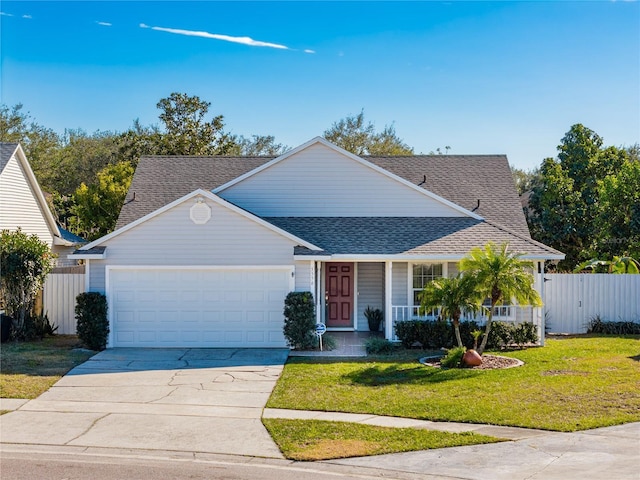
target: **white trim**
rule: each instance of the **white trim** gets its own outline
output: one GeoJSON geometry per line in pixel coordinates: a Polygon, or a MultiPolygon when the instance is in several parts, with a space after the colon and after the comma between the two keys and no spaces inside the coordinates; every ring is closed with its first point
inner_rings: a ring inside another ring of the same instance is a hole
{"type": "Polygon", "coordinates": [[[331,261],[332,258],[331,255],[294,255],[294,260],[299,261],[331,261]]]}
{"type": "Polygon", "coordinates": [[[198,271],[209,270],[213,271],[262,270],[280,270],[289,271],[289,292],[295,291],[295,265],[234,265],[230,266],[216,265],[169,265],[165,266],[155,265],[105,265],[105,295],[107,299],[108,311],[109,333],[107,343],[107,348],[113,348],[113,336],[114,332],[111,284],[111,271],[118,270],[191,270],[198,271]]]}
{"type": "Polygon", "coordinates": [[[418,289],[413,289],[413,267],[416,265],[442,265],[442,278],[446,278],[448,273],[448,261],[429,261],[427,262],[415,261],[413,262],[408,262],[407,269],[407,304],[411,306],[417,306],[413,305],[414,301],[414,291],[418,289]]]}
{"type": "Polygon", "coordinates": [[[388,341],[393,339],[393,323],[392,300],[393,272],[393,262],[389,261],[385,261],[385,332],[385,337],[388,341]]]}
{"type": "MultiPolygon", "coordinates": [[[[339,262],[377,261],[381,262],[389,260],[398,261],[411,261],[420,263],[438,261],[459,261],[464,258],[467,254],[449,254],[445,255],[439,254],[414,255],[402,254],[393,255],[367,254],[334,254],[327,257],[312,257],[322,260],[339,262]]],[[[527,260],[560,260],[564,258],[564,255],[546,254],[548,255],[521,255],[521,258],[527,260]]],[[[295,259],[304,259],[309,258],[306,256],[294,256],[295,259]]]]}
{"type": "Polygon", "coordinates": [[[295,265],[139,265],[133,264],[135,265],[105,265],[106,270],[133,270],[137,269],[152,270],[221,270],[219,271],[228,270],[279,270],[277,269],[295,271],[295,265]]]}
{"type": "Polygon", "coordinates": [[[200,189],[197,189],[190,193],[118,229],[80,248],[79,250],[87,250],[93,247],[98,246],[111,239],[177,206],[199,195],[203,196],[223,207],[228,209],[288,239],[312,250],[321,250],[320,248],[288,232],[279,228],[217,196],[214,193],[200,189]]]}
{"type": "Polygon", "coordinates": [[[53,239],[53,243],[54,245],[63,246],[72,246],[77,245],[77,243],[66,240],[61,237],[54,236],[53,239]]]}
{"type": "Polygon", "coordinates": [[[106,258],[106,249],[104,252],[99,254],[95,253],[89,254],[69,254],[67,255],[67,259],[78,260],[82,259],[87,260],[101,260],[106,258]]]}
{"type": "Polygon", "coordinates": [[[322,320],[322,304],[321,297],[322,299],[321,287],[322,263],[323,262],[315,261],[315,265],[316,265],[314,273],[315,276],[314,281],[315,301],[316,305],[316,323],[325,323],[322,320]]]}
{"type": "Polygon", "coordinates": [[[358,262],[354,262],[353,277],[353,317],[352,324],[354,331],[358,331],[358,298],[359,294],[358,285],[358,262]]]}
{"type": "Polygon", "coordinates": [[[84,281],[85,285],[85,292],[89,292],[90,290],[90,278],[91,280],[90,273],[91,272],[90,267],[91,262],[92,261],[88,260],[85,263],[85,277],[84,281]]]}
{"type": "Polygon", "coordinates": [[[228,182],[212,190],[213,193],[217,194],[261,172],[303,150],[315,144],[320,144],[367,167],[412,189],[432,199],[469,217],[479,220],[484,220],[482,217],[450,201],[412,183],[366,160],[331,143],[325,139],[318,136],[272,160],[228,182]]]}

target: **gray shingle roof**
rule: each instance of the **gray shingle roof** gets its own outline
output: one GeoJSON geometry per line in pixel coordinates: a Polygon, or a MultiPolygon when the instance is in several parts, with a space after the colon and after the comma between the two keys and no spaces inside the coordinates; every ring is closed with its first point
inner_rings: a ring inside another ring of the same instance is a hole
{"type": "MultiPolygon", "coordinates": [[[[497,244],[508,242],[511,249],[520,253],[535,255],[561,255],[558,251],[492,223],[471,218],[452,217],[299,217],[271,217],[263,219],[322,248],[326,254],[412,255],[465,255],[472,247],[482,247],[487,241],[493,241],[497,244]]],[[[298,254],[315,253],[299,251],[298,254]]]]}
{"type": "Polygon", "coordinates": [[[486,219],[507,227],[514,232],[531,237],[514,183],[507,157],[503,155],[417,155],[398,157],[363,157],[367,160],[392,173],[403,178],[416,185],[426,180],[422,187],[469,210],[474,210],[480,200],[480,206],[475,212],[486,219]]]}
{"type": "Polygon", "coordinates": [[[137,167],[124,204],[121,210],[117,223],[116,228],[120,228],[199,188],[206,190],[212,190],[273,159],[273,157],[231,157],[169,156],[147,156],[141,158],[137,167]]]}
{"type": "Polygon", "coordinates": [[[0,142],[0,172],[2,172],[10,159],[18,147],[18,143],[0,142]]]}
{"type": "MultiPolygon", "coordinates": [[[[426,175],[426,181],[422,187],[469,210],[473,210],[480,199],[480,207],[476,212],[490,221],[504,226],[510,230],[526,237],[530,237],[527,225],[514,184],[507,158],[503,155],[418,155],[393,157],[362,157],[372,163],[416,185],[420,184],[426,175]]],[[[211,190],[273,159],[273,157],[202,157],[180,156],[150,156],[141,158],[135,173],[125,204],[122,209],[117,224],[119,228],[199,188],[211,190]]]]}

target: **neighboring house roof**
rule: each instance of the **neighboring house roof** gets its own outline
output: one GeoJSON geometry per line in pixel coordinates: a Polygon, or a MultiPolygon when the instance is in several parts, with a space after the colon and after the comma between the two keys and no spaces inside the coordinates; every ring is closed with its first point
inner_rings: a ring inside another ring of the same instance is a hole
{"type": "Polygon", "coordinates": [[[85,240],[59,227],[55,218],[48,205],[31,167],[22,148],[19,143],[0,142],[0,174],[2,174],[10,160],[15,157],[21,168],[24,175],[19,178],[23,178],[29,186],[33,196],[38,205],[50,233],[53,237],[53,244],[58,245],[71,246],[86,243],[85,240]]]}
{"type": "Polygon", "coordinates": [[[0,173],[2,172],[9,161],[15,152],[19,144],[17,143],[4,142],[0,142],[0,173]]]}
{"type": "Polygon", "coordinates": [[[441,258],[448,255],[465,256],[472,247],[482,247],[488,237],[498,244],[507,242],[514,251],[524,253],[531,258],[564,258],[561,252],[490,222],[462,217],[270,217],[264,219],[275,225],[320,247],[322,252],[300,249],[295,252],[296,255],[366,255],[427,256],[431,255],[441,258]]]}

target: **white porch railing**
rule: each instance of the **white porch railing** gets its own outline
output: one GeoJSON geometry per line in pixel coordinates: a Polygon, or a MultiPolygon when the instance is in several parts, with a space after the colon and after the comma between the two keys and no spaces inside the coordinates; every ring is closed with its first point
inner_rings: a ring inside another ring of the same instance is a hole
{"type": "MultiPolygon", "coordinates": [[[[537,327],[539,340],[543,338],[544,327],[541,318],[534,314],[534,309],[529,306],[501,306],[495,307],[494,311],[493,320],[516,323],[531,322],[537,327]]],[[[399,341],[395,332],[395,327],[398,322],[413,320],[433,320],[437,318],[438,310],[432,310],[426,314],[420,315],[420,306],[392,305],[392,313],[391,317],[392,323],[392,341],[399,341]]],[[[486,324],[487,316],[487,312],[483,311],[473,315],[463,315],[462,321],[469,320],[475,321],[481,325],[486,324]]]]}

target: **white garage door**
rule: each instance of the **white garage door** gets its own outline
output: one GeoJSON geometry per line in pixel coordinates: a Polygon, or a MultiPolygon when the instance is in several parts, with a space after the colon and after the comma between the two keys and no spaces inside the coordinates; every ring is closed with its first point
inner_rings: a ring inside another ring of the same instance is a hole
{"type": "Polygon", "coordinates": [[[292,268],[286,268],[197,269],[110,269],[108,273],[112,347],[286,347],[282,330],[284,298],[292,288],[292,268]]]}

